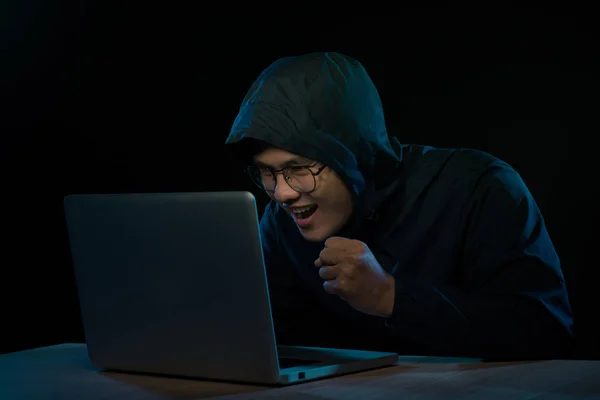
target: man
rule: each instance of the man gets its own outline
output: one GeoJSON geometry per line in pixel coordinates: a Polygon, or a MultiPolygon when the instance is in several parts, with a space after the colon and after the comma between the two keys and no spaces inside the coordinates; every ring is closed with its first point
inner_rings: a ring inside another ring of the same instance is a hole
{"type": "Polygon", "coordinates": [[[257,184],[271,196],[260,223],[276,332],[279,343],[397,351],[401,353],[477,357],[499,359],[564,357],[571,343],[572,316],[561,268],[538,207],[521,178],[510,166],[485,152],[463,149],[440,149],[415,145],[403,145],[387,134],[380,98],[366,71],[358,61],[339,53],[315,53],[277,60],[260,75],[246,95],[226,143],[240,161],[251,166],[247,169],[257,184]]]}

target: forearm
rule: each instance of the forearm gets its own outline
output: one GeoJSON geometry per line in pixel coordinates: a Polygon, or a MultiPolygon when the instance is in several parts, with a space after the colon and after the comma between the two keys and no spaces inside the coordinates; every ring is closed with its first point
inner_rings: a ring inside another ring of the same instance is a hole
{"type": "Polygon", "coordinates": [[[434,352],[445,355],[514,359],[519,358],[550,358],[563,357],[569,350],[571,339],[571,315],[567,303],[562,301],[563,292],[559,291],[547,294],[515,295],[469,294],[452,287],[439,287],[407,281],[397,281],[396,285],[393,314],[385,321],[388,327],[402,336],[424,344],[434,352]],[[561,308],[560,303],[565,304],[565,308],[561,308]]]}

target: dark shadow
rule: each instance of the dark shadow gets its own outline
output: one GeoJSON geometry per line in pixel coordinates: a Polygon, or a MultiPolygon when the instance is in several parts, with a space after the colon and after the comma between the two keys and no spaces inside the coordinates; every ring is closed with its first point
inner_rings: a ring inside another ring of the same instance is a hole
{"type": "Polygon", "coordinates": [[[102,370],[98,373],[107,378],[115,380],[122,384],[136,387],[168,398],[187,399],[207,398],[215,396],[220,396],[256,392],[271,389],[271,387],[244,383],[223,381],[218,381],[195,378],[158,374],[142,373],[136,373],[123,371],[107,370],[102,370]]]}
{"type": "Polygon", "coordinates": [[[532,360],[528,361],[483,361],[479,363],[470,363],[458,364],[458,368],[462,370],[469,370],[484,369],[495,368],[508,367],[522,365],[533,364],[537,364],[547,362],[546,360],[532,360]]]}

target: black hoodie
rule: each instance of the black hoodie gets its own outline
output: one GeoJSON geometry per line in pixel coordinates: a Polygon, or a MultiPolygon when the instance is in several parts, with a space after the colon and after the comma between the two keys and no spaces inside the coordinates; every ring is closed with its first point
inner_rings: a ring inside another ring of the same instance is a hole
{"type": "Polygon", "coordinates": [[[245,97],[226,143],[237,156],[248,156],[252,146],[244,146],[256,140],[323,163],[334,170],[348,186],[353,196],[354,215],[339,235],[364,241],[386,271],[396,278],[394,311],[389,319],[366,315],[355,310],[338,297],[326,294],[314,263],[324,243],[312,243],[303,238],[291,218],[274,200],[266,206],[260,225],[276,332],[279,343],[306,345],[391,350],[406,354],[467,356],[500,359],[567,357],[572,335],[572,315],[559,261],[537,205],[519,175],[506,163],[484,152],[468,149],[440,149],[416,145],[403,145],[387,133],[381,101],[376,89],[364,68],[358,61],[338,53],[314,53],[278,60],[266,69],[254,83],[245,97]]]}

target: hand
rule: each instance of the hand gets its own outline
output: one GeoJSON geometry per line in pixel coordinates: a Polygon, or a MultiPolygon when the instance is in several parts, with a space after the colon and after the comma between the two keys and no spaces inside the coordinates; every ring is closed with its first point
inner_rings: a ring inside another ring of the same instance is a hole
{"type": "Polygon", "coordinates": [[[325,242],[325,246],[314,265],[319,268],[319,276],[325,280],[323,284],[324,290],[330,294],[336,294],[357,310],[372,315],[384,317],[389,317],[393,310],[395,283],[395,279],[382,268],[366,244],[360,241],[339,237],[331,237],[325,242]]]}

